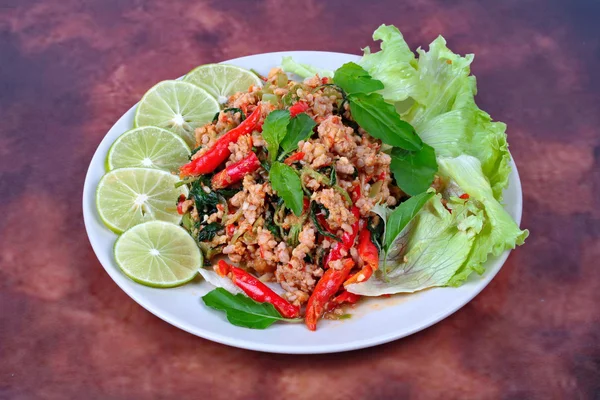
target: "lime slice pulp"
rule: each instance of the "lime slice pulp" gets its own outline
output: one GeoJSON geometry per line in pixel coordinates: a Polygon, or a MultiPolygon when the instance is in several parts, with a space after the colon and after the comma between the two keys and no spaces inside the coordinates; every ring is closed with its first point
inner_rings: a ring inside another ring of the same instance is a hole
{"type": "Polygon", "coordinates": [[[149,90],[142,98],[136,109],[134,120],[134,127],[149,126],[155,126],[166,129],[181,136],[190,147],[195,147],[194,130],[198,127],[210,122],[219,110],[219,103],[205,90],[188,82],[169,80],[160,82],[149,90]]]}
{"type": "Polygon", "coordinates": [[[179,167],[187,162],[190,154],[190,149],[181,137],[166,130],[156,127],[146,126],[127,131],[118,138],[113,144],[109,150],[106,161],[106,169],[109,171],[117,168],[136,167],[144,167],[161,169],[167,171],[177,171],[179,167]]]}
{"type": "Polygon", "coordinates": [[[175,188],[175,183],[179,181],[178,177],[167,172],[156,169],[144,168],[120,168],[111,171],[104,175],[98,185],[96,195],[96,205],[100,217],[107,227],[115,232],[120,233],[140,223],[152,220],[161,220],[175,223],[179,223],[181,218],[176,209],[177,198],[182,194],[187,196],[188,190],[186,186],[175,188]]]}
{"type": "Polygon", "coordinates": [[[171,287],[183,284],[194,278],[203,263],[202,255],[193,238],[180,226],[165,221],[150,221],[133,227],[121,235],[117,240],[114,247],[114,254],[117,264],[126,275],[136,282],[153,287],[171,287]]]}
{"type": "Polygon", "coordinates": [[[263,82],[252,72],[236,66],[223,64],[208,64],[196,68],[188,73],[183,80],[194,84],[205,90],[218,100],[221,104],[226,103],[229,97],[237,92],[246,92],[252,84],[261,88],[263,82]]]}

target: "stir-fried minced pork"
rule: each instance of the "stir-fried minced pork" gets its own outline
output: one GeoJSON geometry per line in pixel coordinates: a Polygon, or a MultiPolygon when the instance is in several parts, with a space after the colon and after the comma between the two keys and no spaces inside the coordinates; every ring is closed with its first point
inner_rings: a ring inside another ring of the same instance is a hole
{"type": "MultiPolygon", "coordinates": [[[[184,212],[189,213],[197,231],[212,228],[217,232],[201,245],[209,257],[218,254],[226,255],[230,261],[250,270],[266,281],[277,281],[285,291],[284,297],[294,305],[304,305],[326,269],[324,262],[325,255],[336,247],[343,236],[350,237],[357,228],[359,218],[372,217],[371,209],[377,204],[395,205],[404,194],[393,184],[390,169],[391,156],[381,151],[381,142],[353,124],[347,103],[343,102],[341,93],[325,79],[315,76],[299,83],[281,78],[283,72],[276,68],[269,73],[263,88],[252,86],[245,92],[239,92],[230,97],[223,110],[234,109],[220,112],[215,122],[196,129],[195,136],[199,149],[192,158],[198,158],[214,145],[218,138],[241,123],[243,113],[246,118],[259,106],[260,124],[274,110],[288,109],[299,103],[303,111],[316,122],[312,135],[298,142],[297,148],[284,156],[288,157],[300,153],[286,163],[301,176],[305,205],[301,215],[296,215],[287,208],[269,181],[269,172],[264,168],[269,162],[267,145],[259,128],[229,144],[230,155],[223,165],[228,167],[242,161],[254,152],[262,163],[260,167],[224,190],[214,190],[207,194],[218,204],[209,204],[210,211],[196,210],[193,196],[182,204],[184,212]],[[355,205],[358,214],[352,212],[355,205]]],[[[359,269],[364,265],[353,245],[350,249],[340,249],[340,256],[352,258],[359,269]]],[[[345,266],[340,259],[329,263],[329,268],[341,270],[345,266]]]]}

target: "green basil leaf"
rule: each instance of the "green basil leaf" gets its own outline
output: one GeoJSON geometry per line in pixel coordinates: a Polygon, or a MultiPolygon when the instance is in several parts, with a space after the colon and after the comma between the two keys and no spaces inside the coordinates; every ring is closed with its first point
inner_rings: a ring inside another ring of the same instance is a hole
{"type": "Polygon", "coordinates": [[[214,309],[226,312],[228,321],[232,324],[238,326],[255,329],[265,329],[277,321],[285,320],[271,303],[259,303],[243,294],[239,293],[234,295],[222,288],[216,288],[202,297],[205,304],[214,309]]]}
{"type": "Polygon", "coordinates": [[[369,94],[355,93],[348,96],[349,103],[352,116],[356,122],[372,136],[381,140],[386,144],[412,151],[416,151],[421,149],[423,143],[411,125],[401,119],[394,106],[386,102],[381,95],[374,93],[369,94]]]}
{"type": "Polygon", "coordinates": [[[290,121],[290,112],[287,110],[275,110],[268,114],[264,121],[262,133],[263,138],[267,144],[268,151],[271,162],[275,161],[279,149],[279,145],[286,135],[287,131],[287,127],[290,121]]]}
{"type": "Polygon", "coordinates": [[[378,253],[382,252],[384,241],[384,236],[385,224],[383,220],[379,217],[371,217],[368,221],[366,226],[371,234],[371,239],[374,245],[377,247],[378,253]]]}
{"type": "Polygon", "coordinates": [[[342,88],[347,93],[370,93],[375,91],[384,89],[384,84],[380,81],[372,78],[367,71],[357,64],[350,61],[335,71],[333,81],[334,79],[335,84],[342,88]]]}
{"type": "Polygon", "coordinates": [[[210,214],[216,211],[216,206],[220,201],[218,192],[212,190],[207,194],[201,184],[205,183],[203,179],[198,179],[192,183],[189,193],[189,198],[194,200],[195,206],[198,211],[202,214],[210,214]]]}
{"type": "Polygon", "coordinates": [[[295,215],[300,216],[303,210],[303,191],[301,181],[293,167],[291,167],[279,162],[274,162],[271,167],[269,174],[269,179],[273,188],[276,192],[278,196],[282,198],[287,208],[291,209],[295,215]]]}
{"type": "MultiPolygon", "coordinates": [[[[326,230],[325,227],[321,226],[316,214],[320,212],[319,208],[319,204],[314,201],[311,205],[310,213],[310,217],[318,233],[322,235],[330,238],[341,243],[341,239],[326,230]]],[[[328,211],[325,207],[325,211],[327,211],[326,218],[328,215],[328,211]]]]}
{"type": "Polygon", "coordinates": [[[272,234],[275,239],[281,239],[281,232],[279,228],[275,222],[274,221],[274,217],[273,212],[269,211],[266,213],[265,220],[265,226],[272,234]]]}
{"type": "Polygon", "coordinates": [[[212,240],[216,235],[218,232],[224,229],[223,225],[222,225],[218,223],[214,222],[205,226],[199,231],[197,240],[200,242],[204,242],[212,240]]]}
{"type": "Polygon", "coordinates": [[[385,226],[385,231],[384,246],[387,250],[390,245],[394,242],[396,238],[427,202],[435,194],[432,192],[424,192],[410,198],[401,204],[389,213],[385,226]]]}
{"type": "Polygon", "coordinates": [[[398,148],[394,148],[391,153],[391,163],[390,168],[393,173],[399,187],[406,193],[410,195],[414,195],[426,191],[431,184],[438,169],[434,148],[424,143],[422,149],[415,152],[409,152],[398,148]]]}
{"type": "Polygon", "coordinates": [[[286,154],[296,149],[300,141],[308,139],[312,135],[314,126],[317,124],[310,116],[305,113],[299,113],[296,117],[292,118],[287,126],[287,131],[285,136],[281,142],[281,147],[286,154]]]}

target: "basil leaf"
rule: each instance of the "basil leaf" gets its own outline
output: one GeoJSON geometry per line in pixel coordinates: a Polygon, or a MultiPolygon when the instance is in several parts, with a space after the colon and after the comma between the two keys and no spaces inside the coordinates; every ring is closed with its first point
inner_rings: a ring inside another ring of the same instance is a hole
{"type": "Polygon", "coordinates": [[[218,193],[212,190],[208,193],[205,192],[202,184],[204,180],[200,179],[193,182],[190,189],[189,194],[189,198],[194,200],[195,206],[199,213],[203,214],[211,214],[216,211],[216,206],[220,201],[218,193]]]}
{"type": "Polygon", "coordinates": [[[390,168],[393,173],[399,187],[406,193],[410,195],[414,195],[426,191],[431,184],[438,169],[434,148],[424,143],[421,151],[410,152],[400,149],[394,148],[391,153],[391,163],[390,168]]]}
{"type": "Polygon", "coordinates": [[[265,220],[265,226],[272,234],[275,239],[281,239],[281,232],[279,228],[275,222],[274,221],[274,217],[273,212],[269,211],[266,213],[265,220]]]}
{"type": "Polygon", "coordinates": [[[352,116],[356,122],[372,136],[377,138],[389,145],[412,151],[421,150],[423,143],[411,125],[401,119],[394,106],[386,102],[381,95],[374,93],[369,94],[355,93],[348,96],[349,103],[352,116]]]}
{"type": "Polygon", "coordinates": [[[265,329],[277,321],[286,320],[279,313],[271,303],[259,303],[243,294],[239,293],[234,295],[222,288],[216,288],[202,297],[202,299],[207,306],[220,311],[225,311],[229,322],[234,325],[254,329],[265,329]]]}
{"type": "Polygon", "coordinates": [[[384,249],[385,247],[386,251],[402,231],[421,209],[424,205],[434,194],[433,192],[425,192],[412,197],[402,203],[391,212],[388,215],[385,227],[384,249]]]}
{"type": "Polygon", "coordinates": [[[333,81],[334,79],[335,84],[342,88],[347,93],[370,93],[375,91],[384,89],[384,84],[380,81],[372,78],[367,71],[357,64],[353,62],[348,62],[335,71],[333,81]]]}
{"type": "Polygon", "coordinates": [[[281,147],[286,154],[296,149],[300,141],[308,139],[312,135],[314,126],[317,124],[310,116],[305,113],[301,113],[291,119],[287,127],[287,131],[285,136],[281,142],[281,147]]]}
{"type": "Polygon", "coordinates": [[[264,161],[260,161],[262,168],[266,170],[265,171],[269,172],[271,167],[271,165],[266,161],[268,160],[262,160],[264,161]]]}
{"type": "Polygon", "coordinates": [[[239,188],[236,188],[238,189],[218,189],[217,188],[216,193],[221,196],[225,199],[229,199],[235,195],[237,193],[243,189],[239,188]]]}
{"type": "Polygon", "coordinates": [[[371,234],[371,239],[374,245],[377,247],[378,253],[381,253],[383,248],[384,238],[385,223],[381,218],[377,217],[373,217],[369,219],[367,224],[367,228],[371,234]],[[377,223],[372,222],[376,219],[377,223]]]}
{"type": "MultiPolygon", "coordinates": [[[[341,242],[339,238],[333,234],[327,231],[324,227],[320,225],[317,215],[321,210],[319,210],[319,204],[314,201],[311,205],[310,213],[310,217],[318,233],[322,235],[330,238],[336,241],[341,242]]],[[[328,210],[325,208],[326,212],[328,210]]]]}
{"type": "Polygon", "coordinates": [[[290,121],[290,112],[287,110],[275,110],[268,114],[264,121],[262,133],[263,138],[267,144],[268,151],[271,162],[275,161],[279,149],[279,145],[286,135],[287,131],[287,127],[290,121]]]}
{"type": "Polygon", "coordinates": [[[198,234],[198,238],[197,239],[199,242],[203,242],[212,240],[216,235],[219,231],[224,230],[223,225],[222,225],[218,223],[214,222],[203,227],[198,234]]]}
{"type": "Polygon", "coordinates": [[[296,216],[300,216],[303,209],[303,193],[301,181],[293,167],[291,167],[279,162],[274,162],[270,168],[269,179],[273,188],[276,192],[278,196],[282,198],[287,208],[291,209],[296,216]]]}

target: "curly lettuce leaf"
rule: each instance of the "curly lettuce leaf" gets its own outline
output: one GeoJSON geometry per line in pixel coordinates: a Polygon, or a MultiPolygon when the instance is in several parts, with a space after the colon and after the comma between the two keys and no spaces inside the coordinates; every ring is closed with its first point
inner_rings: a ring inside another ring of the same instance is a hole
{"type": "Polygon", "coordinates": [[[281,67],[285,72],[294,73],[302,78],[306,78],[311,77],[317,74],[321,77],[333,77],[333,71],[317,67],[302,63],[296,62],[290,55],[282,57],[281,67]]]}
{"type": "Polygon", "coordinates": [[[379,52],[371,53],[369,46],[363,49],[364,55],[358,64],[365,68],[373,78],[379,80],[384,84],[384,88],[378,92],[387,100],[392,102],[403,101],[410,97],[416,100],[421,100],[425,97],[421,87],[414,53],[410,49],[399,30],[394,26],[381,25],[373,34],[373,40],[381,42],[379,52]]]}
{"type": "Polygon", "coordinates": [[[467,203],[476,203],[485,213],[484,225],[477,237],[468,261],[462,266],[447,284],[455,287],[461,285],[473,271],[483,273],[483,265],[487,260],[489,254],[496,256],[507,250],[514,248],[518,245],[522,245],[529,234],[528,230],[521,230],[511,217],[494,197],[493,191],[484,175],[483,175],[480,162],[474,157],[464,155],[454,158],[440,158],[438,162],[442,176],[450,180],[451,185],[455,184],[470,196],[467,203]]]}
{"type": "Polygon", "coordinates": [[[204,278],[204,280],[213,286],[218,288],[222,288],[233,294],[243,293],[229,278],[221,276],[211,269],[200,268],[199,271],[200,275],[204,278]]]}
{"type": "Polygon", "coordinates": [[[427,99],[422,102],[416,102],[403,117],[413,125],[424,141],[436,149],[438,156],[447,157],[456,157],[462,154],[467,154],[479,158],[484,175],[489,179],[495,199],[501,199],[503,189],[507,186],[510,169],[510,156],[505,131],[507,126],[501,122],[493,122],[489,114],[479,108],[473,99],[477,91],[475,77],[470,75],[470,65],[473,60],[473,55],[460,56],[451,52],[446,46],[446,42],[441,36],[432,42],[428,52],[418,49],[419,57],[418,64],[421,82],[427,85],[427,99]]]}
{"type": "Polygon", "coordinates": [[[398,29],[392,26],[381,25],[375,32],[373,38],[381,41],[381,50],[373,54],[366,47],[364,56],[358,63],[374,78],[384,83],[385,87],[380,93],[387,101],[394,102],[410,99],[414,101],[408,110],[404,111],[402,117],[413,126],[423,141],[435,149],[437,156],[446,157],[456,157],[462,154],[468,154],[479,159],[484,173],[490,182],[495,198],[500,200],[503,189],[507,186],[510,169],[510,157],[506,140],[506,124],[492,121],[490,115],[480,109],[475,103],[476,87],[475,77],[470,74],[470,65],[475,57],[471,54],[461,57],[447,48],[445,39],[440,36],[431,43],[428,51],[417,49],[418,59],[412,53],[398,29]]]}
{"type": "MultiPolygon", "coordinates": [[[[453,158],[438,158],[441,176],[448,182],[448,190],[443,194],[446,204],[442,204],[442,194],[438,194],[428,201],[410,223],[406,225],[394,240],[396,251],[389,251],[382,255],[380,263],[380,270],[366,282],[347,286],[347,290],[353,293],[370,296],[412,292],[435,286],[457,286],[463,283],[473,271],[480,273],[484,271],[484,264],[490,254],[496,255],[523,243],[528,234],[527,230],[521,230],[495,198],[491,186],[483,173],[478,158],[466,155],[453,158]],[[469,199],[461,199],[455,195],[459,193],[469,193],[469,199]]],[[[387,217],[389,222],[389,214],[381,213],[387,217]]]]}

